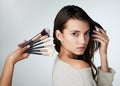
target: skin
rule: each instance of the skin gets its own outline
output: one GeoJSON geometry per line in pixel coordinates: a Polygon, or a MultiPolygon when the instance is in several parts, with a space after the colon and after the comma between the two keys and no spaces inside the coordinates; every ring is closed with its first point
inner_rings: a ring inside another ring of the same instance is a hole
{"type": "MultiPolygon", "coordinates": [[[[71,65],[73,67],[77,69],[83,68],[87,68],[89,67],[88,63],[85,62],[81,60],[76,60],[72,58],[76,58],[76,55],[80,55],[84,54],[86,48],[90,38],[89,33],[89,24],[87,22],[78,20],[76,19],[69,19],[65,26],[65,28],[62,34],[58,29],[56,32],[56,36],[61,43],[61,46],[59,55],[58,55],[60,59],[71,65]]],[[[109,39],[104,30],[100,29],[99,33],[98,31],[92,31],[95,33],[91,36],[93,36],[93,40],[100,42],[99,53],[100,53],[101,65],[101,70],[108,72],[109,71],[108,68],[107,53],[107,49],[109,41],[109,39]]]]}
{"type": "Polygon", "coordinates": [[[107,56],[107,52],[109,41],[109,39],[107,35],[105,30],[100,29],[100,32],[96,31],[93,32],[96,34],[93,34],[94,40],[100,42],[101,46],[100,44],[99,50],[101,62],[101,69],[106,72],[109,72],[109,69],[107,56]]]}
{"type": "Polygon", "coordinates": [[[0,86],[11,86],[12,82],[13,73],[14,71],[14,67],[17,62],[26,58],[30,55],[26,53],[24,53],[26,49],[27,50],[30,46],[29,45],[23,48],[20,47],[21,44],[19,44],[19,48],[17,49],[9,55],[8,56],[5,63],[2,74],[0,78],[0,86]]]}

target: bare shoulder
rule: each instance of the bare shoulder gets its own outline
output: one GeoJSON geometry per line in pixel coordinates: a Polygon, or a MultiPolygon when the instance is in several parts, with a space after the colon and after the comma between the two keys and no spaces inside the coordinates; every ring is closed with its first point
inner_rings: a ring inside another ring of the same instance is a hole
{"type": "Polygon", "coordinates": [[[71,65],[76,69],[80,69],[89,68],[90,66],[88,63],[82,60],[78,60],[73,64],[71,65]]]}

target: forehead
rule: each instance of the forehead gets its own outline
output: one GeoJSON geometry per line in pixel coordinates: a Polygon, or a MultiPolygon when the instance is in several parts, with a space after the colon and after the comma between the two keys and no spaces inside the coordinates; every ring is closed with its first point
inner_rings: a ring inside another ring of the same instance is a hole
{"type": "Polygon", "coordinates": [[[89,26],[88,22],[76,19],[69,19],[65,25],[65,30],[70,31],[72,30],[85,31],[89,30],[89,26]]]}

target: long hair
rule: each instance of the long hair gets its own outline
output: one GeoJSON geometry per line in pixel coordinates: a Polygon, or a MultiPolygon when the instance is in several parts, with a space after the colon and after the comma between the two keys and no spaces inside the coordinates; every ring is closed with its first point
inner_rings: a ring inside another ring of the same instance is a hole
{"type": "Polygon", "coordinates": [[[77,6],[73,5],[70,5],[63,7],[58,13],[56,16],[55,20],[54,21],[54,27],[53,36],[54,40],[55,48],[58,53],[60,52],[61,43],[60,42],[57,38],[55,32],[57,30],[59,30],[62,34],[65,27],[65,25],[69,19],[77,19],[81,21],[84,21],[88,23],[90,28],[90,38],[86,49],[84,54],[82,55],[78,55],[76,59],[80,60],[80,59],[85,61],[86,62],[90,65],[93,77],[95,80],[97,73],[97,69],[93,62],[94,54],[95,52],[98,48],[100,44],[96,41],[94,41],[92,37],[93,31],[94,30],[96,30],[96,26],[97,27],[102,29],[101,24],[100,26],[97,22],[93,21],[83,9],[77,6]]]}

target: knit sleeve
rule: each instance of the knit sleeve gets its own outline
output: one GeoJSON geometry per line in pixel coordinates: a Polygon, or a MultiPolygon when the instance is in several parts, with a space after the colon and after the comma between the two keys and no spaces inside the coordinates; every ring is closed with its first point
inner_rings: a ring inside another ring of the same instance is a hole
{"type": "Polygon", "coordinates": [[[115,71],[111,68],[109,68],[109,72],[102,71],[100,68],[101,67],[98,67],[98,71],[97,80],[97,86],[114,86],[112,84],[114,77],[115,71]]]}

